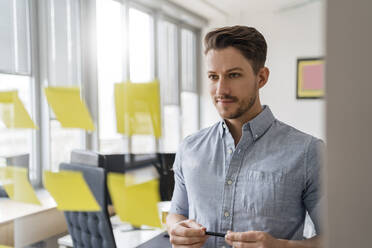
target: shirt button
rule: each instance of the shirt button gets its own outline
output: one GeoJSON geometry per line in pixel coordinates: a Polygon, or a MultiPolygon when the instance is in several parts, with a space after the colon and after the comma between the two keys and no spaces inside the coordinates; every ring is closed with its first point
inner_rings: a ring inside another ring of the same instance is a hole
{"type": "Polygon", "coordinates": [[[232,149],[229,149],[228,152],[230,155],[232,153],[232,149]]]}
{"type": "Polygon", "coordinates": [[[229,185],[233,184],[232,183],[232,180],[228,180],[227,183],[229,185]]]}
{"type": "Polygon", "coordinates": [[[224,214],[225,217],[229,217],[230,216],[229,212],[226,211],[224,214]]]}
{"type": "Polygon", "coordinates": [[[256,133],[255,138],[258,138],[258,135],[256,133]]]}

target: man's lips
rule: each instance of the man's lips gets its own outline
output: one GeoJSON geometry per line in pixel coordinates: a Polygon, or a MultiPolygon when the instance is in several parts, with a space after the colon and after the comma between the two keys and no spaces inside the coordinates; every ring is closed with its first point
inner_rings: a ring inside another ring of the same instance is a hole
{"type": "Polygon", "coordinates": [[[217,101],[216,99],[217,103],[227,104],[232,103],[233,103],[236,101],[232,99],[217,99],[217,101]]]}

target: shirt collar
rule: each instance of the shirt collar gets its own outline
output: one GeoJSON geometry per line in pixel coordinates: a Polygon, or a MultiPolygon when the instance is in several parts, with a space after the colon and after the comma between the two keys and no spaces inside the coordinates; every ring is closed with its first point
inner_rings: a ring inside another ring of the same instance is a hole
{"type": "Polygon", "coordinates": [[[221,138],[224,137],[225,133],[229,133],[229,129],[224,119],[223,118],[220,122],[219,127],[220,136],[221,138]]]}
{"type": "MultiPolygon", "coordinates": [[[[248,122],[243,125],[243,131],[245,131],[250,130],[254,140],[259,139],[268,129],[275,120],[275,118],[269,107],[269,106],[264,105],[262,111],[254,118],[248,122]]],[[[221,119],[219,127],[220,135],[221,139],[224,136],[225,132],[229,132],[228,128],[225,122],[225,120],[221,119]]]]}

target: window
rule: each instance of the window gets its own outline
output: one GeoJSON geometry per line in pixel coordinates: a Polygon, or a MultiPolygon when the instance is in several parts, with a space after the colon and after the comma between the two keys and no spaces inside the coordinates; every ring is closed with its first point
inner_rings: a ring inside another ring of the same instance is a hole
{"type": "MultiPolygon", "coordinates": [[[[31,67],[30,25],[29,4],[29,0],[4,0],[0,2],[0,91],[17,90],[19,97],[32,119],[34,113],[32,91],[33,93],[34,86],[32,82],[31,67]]],[[[2,159],[0,166],[6,165],[6,158],[27,154],[29,159],[29,176],[33,184],[37,184],[37,169],[34,160],[35,153],[33,145],[34,141],[34,131],[29,129],[8,129],[0,121],[0,156],[2,159]]]]}
{"type": "Polygon", "coordinates": [[[154,79],[153,60],[153,50],[154,45],[153,32],[153,18],[148,14],[134,8],[129,8],[129,53],[130,75],[130,80],[133,82],[147,82],[154,79]]]}
{"type": "MultiPolygon", "coordinates": [[[[49,0],[47,6],[48,25],[47,34],[48,51],[47,55],[48,65],[48,84],[43,86],[81,86],[80,51],[80,41],[79,37],[80,33],[79,27],[80,23],[79,6],[79,1],[67,0],[49,0]]],[[[46,164],[46,169],[54,170],[58,170],[60,162],[69,162],[71,150],[76,149],[83,148],[84,131],[76,129],[66,129],[61,127],[59,122],[55,118],[51,110],[49,112],[49,132],[50,138],[48,147],[50,152],[50,164],[46,164]]]]}
{"type": "Polygon", "coordinates": [[[191,31],[187,29],[182,29],[181,34],[182,40],[181,38],[182,78],[181,105],[182,107],[182,132],[183,138],[197,131],[198,127],[199,120],[198,115],[199,111],[198,107],[197,80],[196,68],[197,64],[196,41],[196,35],[191,31]]]}
{"type": "MultiPolygon", "coordinates": [[[[2,165],[5,165],[5,158],[7,158],[20,155],[29,154],[29,162],[30,160],[29,169],[29,175],[32,182],[36,180],[36,166],[33,162],[32,156],[34,155],[32,151],[32,145],[33,141],[32,134],[33,131],[28,129],[7,129],[0,121],[0,157],[3,157],[2,165]]],[[[32,119],[32,115],[31,88],[31,79],[29,76],[25,76],[5,74],[0,74],[0,91],[16,90],[18,91],[18,95],[32,119]]]]}
{"type": "Polygon", "coordinates": [[[31,70],[30,69],[30,24],[28,0],[1,0],[0,4],[0,71],[3,72],[17,74],[25,74],[29,75],[31,70]]]}
{"type": "Polygon", "coordinates": [[[163,152],[175,152],[181,139],[180,111],[179,90],[179,74],[178,51],[178,41],[177,26],[173,23],[164,20],[161,22],[160,33],[160,53],[159,57],[160,61],[159,66],[160,74],[160,78],[162,86],[163,116],[163,152]]]}
{"type": "Polygon", "coordinates": [[[122,153],[125,146],[124,139],[121,135],[117,133],[114,99],[114,84],[125,81],[126,77],[125,68],[125,44],[126,40],[125,37],[124,20],[125,6],[117,1],[113,0],[97,0],[97,44],[98,64],[99,122],[99,150],[103,153],[122,153]]]}
{"type": "Polygon", "coordinates": [[[97,0],[97,30],[99,106],[99,150],[104,153],[124,153],[129,151],[133,153],[150,153],[158,151],[167,152],[175,152],[181,139],[187,135],[198,130],[198,116],[199,102],[198,98],[196,64],[197,60],[196,51],[197,36],[193,29],[182,28],[178,21],[166,16],[154,14],[151,9],[136,3],[130,2],[110,0],[97,0]],[[117,133],[114,100],[114,83],[129,81],[136,83],[142,83],[151,81],[159,78],[161,94],[163,135],[158,144],[155,138],[147,135],[134,135],[130,137],[125,137],[117,133]],[[155,45],[157,45],[157,51],[155,54],[155,45]]]}
{"type": "Polygon", "coordinates": [[[58,120],[52,119],[50,121],[50,136],[51,158],[51,164],[49,168],[51,170],[58,170],[60,163],[65,162],[70,162],[70,154],[73,149],[83,149],[82,139],[83,131],[76,129],[70,129],[62,128],[58,120]]]}
{"type": "MultiPolygon", "coordinates": [[[[154,62],[153,64],[154,56],[154,48],[153,19],[151,15],[147,13],[134,8],[129,8],[129,55],[130,81],[134,83],[138,82],[143,83],[148,82],[154,79],[154,62]]],[[[156,151],[155,144],[155,139],[153,136],[145,135],[133,135],[131,138],[131,153],[152,153],[156,151]]]]}
{"type": "MultiPolygon", "coordinates": [[[[0,123],[0,157],[24,153],[30,154],[30,178],[36,184],[40,183],[41,169],[57,170],[61,162],[69,161],[70,151],[77,148],[86,149],[86,143],[93,146],[98,143],[100,153],[120,153],[130,151],[134,153],[149,153],[157,151],[175,152],[181,139],[198,128],[198,97],[196,71],[196,45],[199,41],[195,29],[187,24],[203,26],[203,20],[189,14],[177,16],[168,10],[176,7],[167,5],[161,1],[147,5],[146,1],[104,0],[96,0],[97,6],[90,10],[87,1],[59,0],[31,1],[27,0],[0,0],[0,90],[18,89],[20,98],[34,121],[40,127],[39,131],[5,129],[0,123]],[[82,74],[81,41],[91,43],[79,32],[89,28],[85,24],[90,22],[85,19],[94,16],[93,9],[97,12],[97,48],[98,82],[97,89],[85,91],[88,87],[97,87],[86,84],[82,87],[82,95],[98,92],[98,109],[88,105],[94,116],[98,116],[99,142],[92,141],[83,130],[62,128],[46,103],[42,88],[50,86],[82,86],[82,75],[86,75],[86,68],[92,66],[84,64],[84,74],[82,74]],[[159,78],[161,90],[163,136],[158,144],[152,136],[136,135],[128,139],[117,133],[114,100],[114,83],[130,80],[135,83],[152,81],[159,78]]],[[[179,8],[177,13],[184,13],[179,8]]],[[[0,159],[0,166],[5,161],[0,159]]]]}
{"type": "Polygon", "coordinates": [[[182,134],[183,138],[184,138],[191,134],[199,130],[198,123],[199,118],[198,115],[199,108],[198,105],[198,97],[197,93],[193,92],[183,91],[181,94],[182,117],[182,134]]]}
{"type": "Polygon", "coordinates": [[[125,5],[118,1],[108,0],[99,0],[97,3],[97,20],[98,62],[98,69],[100,132],[99,136],[100,142],[100,151],[104,153],[121,153],[130,151],[133,153],[148,153],[155,152],[155,140],[152,136],[142,135],[134,135],[129,138],[117,133],[116,122],[114,99],[114,84],[127,81],[129,79],[134,83],[141,83],[148,82],[154,79],[154,33],[153,31],[154,21],[152,16],[146,12],[125,5]],[[124,15],[128,12],[128,16],[124,15]]]}

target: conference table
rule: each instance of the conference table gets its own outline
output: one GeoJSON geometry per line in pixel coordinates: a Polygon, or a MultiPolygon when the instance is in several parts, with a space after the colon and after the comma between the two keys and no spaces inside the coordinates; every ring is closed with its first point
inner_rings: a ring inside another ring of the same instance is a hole
{"type": "Polygon", "coordinates": [[[36,194],[41,203],[41,205],[28,204],[12,200],[8,198],[0,197],[0,245],[4,245],[18,247],[23,247],[38,242],[67,231],[67,225],[63,213],[57,210],[55,201],[46,190],[36,190],[36,194]]]}

